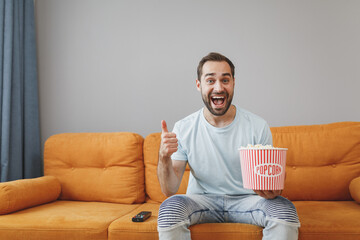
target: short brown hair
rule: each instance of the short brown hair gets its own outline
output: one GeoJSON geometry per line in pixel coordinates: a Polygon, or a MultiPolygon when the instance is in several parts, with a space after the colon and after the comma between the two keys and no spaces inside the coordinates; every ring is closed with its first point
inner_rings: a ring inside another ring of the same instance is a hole
{"type": "Polygon", "coordinates": [[[228,63],[231,69],[231,73],[233,78],[234,78],[235,72],[235,67],[233,63],[226,57],[219,53],[214,52],[210,52],[210,53],[201,59],[197,68],[197,72],[198,80],[202,79],[201,78],[203,65],[208,61],[214,61],[219,62],[224,61],[228,63]]]}

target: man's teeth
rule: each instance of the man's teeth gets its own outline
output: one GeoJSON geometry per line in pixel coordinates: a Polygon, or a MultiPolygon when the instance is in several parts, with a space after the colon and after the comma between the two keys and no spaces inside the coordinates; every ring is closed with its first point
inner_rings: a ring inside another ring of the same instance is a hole
{"type": "Polygon", "coordinates": [[[214,104],[218,105],[223,104],[225,98],[223,97],[219,97],[215,96],[217,97],[212,97],[212,100],[214,104]]]}

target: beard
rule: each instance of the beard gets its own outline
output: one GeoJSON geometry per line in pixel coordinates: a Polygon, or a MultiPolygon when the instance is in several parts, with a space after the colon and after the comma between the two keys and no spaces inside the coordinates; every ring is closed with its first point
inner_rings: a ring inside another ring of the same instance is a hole
{"type": "Polygon", "coordinates": [[[232,94],[230,97],[229,93],[224,91],[225,92],[214,93],[210,93],[206,96],[205,94],[202,94],[202,99],[205,105],[210,112],[212,114],[215,116],[221,116],[225,114],[228,110],[230,108],[233,96],[232,94]],[[225,96],[226,105],[222,108],[213,108],[212,105],[211,95],[221,95],[225,96]]]}

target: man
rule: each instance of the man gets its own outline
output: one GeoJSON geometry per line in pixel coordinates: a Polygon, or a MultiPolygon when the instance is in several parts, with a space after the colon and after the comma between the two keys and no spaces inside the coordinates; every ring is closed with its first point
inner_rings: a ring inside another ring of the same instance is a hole
{"type": "Polygon", "coordinates": [[[162,131],[158,167],[158,176],[162,191],[167,196],[172,196],[164,201],[160,207],[158,221],[159,240],[173,240],[192,239],[188,228],[190,225],[203,223],[232,222],[252,224],[264,227],[262,239],[285,240],[298,239],[298,229],[300,225],[294,205],[288,200],[280,196],[281,191],[254,191],[243,188],[238,148],[250,144],[272,144],[272,136],[268,125],[263,119],[245,110],[231,104],[233,96],[235,83],[233,63],[223,55],[216,53],[210,53],[201,60],[197,69],[198,77],[196,81],[196,86],[202,97],[205,107],[200,110],[177,122],[174,127],[173,132],[169,132],[165,121],[162,121],[162,131]],[[187,163],[191,171],[186,195],[174,195],[178,189],[187,163]]]}

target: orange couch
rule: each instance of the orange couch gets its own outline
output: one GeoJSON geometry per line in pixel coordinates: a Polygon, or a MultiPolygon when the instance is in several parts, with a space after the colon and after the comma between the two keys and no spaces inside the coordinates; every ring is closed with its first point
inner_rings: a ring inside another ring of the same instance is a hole
{"type": "MultiPolygon", "coordinates": [[[[55,239],[98,239],[150,240],[157,239],[157,215],[160,204],[165,198],[160,189],[156,174],[156,170],[160,140],[160,133],[151,134],[145,138],[135,133],[66,133],[52,136],[46,141],[44,151],[44,177],[0,183],[0,239],[50,240],[55,239]],[[152,211],[153,216],[144,223],[133,223],[130,218],[140,211],[152,211]]],[[[360,239],[360,122],[343,122],[330,124],[306,126],[272,127],[274,146],[288,147],[287,166],[287,176],[283,195],[293,201],[297,209],[301,224],[299,239],[304,240],[314,239],[319,240],[360,239]]],[[[227,239],[262,239],[262,228],[253,225],[230,223],[196,225],[191,227],[192,240],[205,239],[210,240],[227,239]]],[[[185,193],[189,172],[187,169],[178,193],[185,193]]]]}

